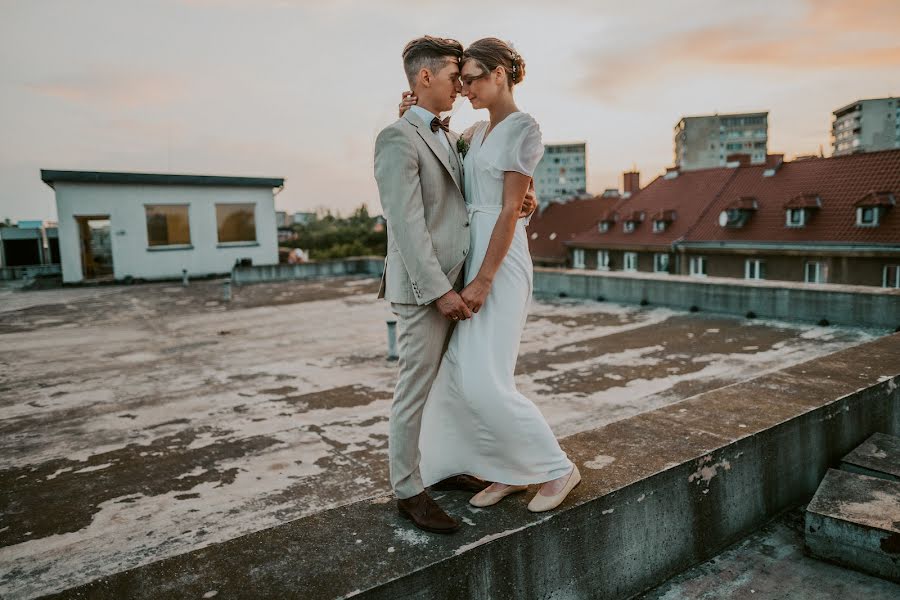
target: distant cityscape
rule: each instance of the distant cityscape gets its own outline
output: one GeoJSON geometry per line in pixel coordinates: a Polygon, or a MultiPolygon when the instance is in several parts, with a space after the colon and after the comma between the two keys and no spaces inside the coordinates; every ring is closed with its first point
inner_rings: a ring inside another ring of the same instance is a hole
{"type": "MultiPolygon", "coordinates": [[[[540,206],[528,229],[534,264],[564,268],[892,287],[900,287],[900,216],[895,208],[900,191],[900,98],[859,99],[833,111],[831,154],[796,155],[793,160],[769,151],[768,112],[684,116],[673,128],[673,165],[642,188],[637,168],[623,173],[622,186],[589,193],[587,142],[549,143],[533,177],[540,206]]],[[[324,239],[319,233],[301,238],[300,233],[317,222],[317,212],[274,211],[274,197],[259,189],[284,186],[282,179],[125,173],[43,171],[42,179],[57,191],[58,215],[73,215],[78,224],[61,228],[52,221],[0,222],[0,279],[59,274],[68,282],[105,278],[201,276],[224,272],[235,262],[284,262],[375,251],[382,246],[386,224],[383,217],[357,219],[342,230],[341,219],[330,216],[328,249],[314,247],[324,239]],[[145,203],[127,211],[93,199],[80,200],[70,183],[97,185],[98,198],[121,186],[147,180],[155,185],[144,190],[145,203]],[[208,204],[197,191],[208,185],[226,186],[239,195],[233,202],[208,204]],[[148,267],[138,249],[179,251],[148,267]],[[189,189],[174,205],[166,186],[189,189]],[[203,260],[185,258],[203,248],[203,260]]]]}
{"type": "Polygon", "coordinates": [[[685,117],[674,128],[674,166],[641,189],[638,172],[623,173],[623,191],[607,190],[600,194],[573,193],[566,197],[542,196],[540,213],[531,221],[529,232],[532,257],[536,265],[580,269],[822,283],[900,287],[900,216],[895,208],[900,193],[900,98],[859,100],[834,111],[832,155],[801,155],[788,162],[783,154],[769,154],[767,112],[685,117]]]}

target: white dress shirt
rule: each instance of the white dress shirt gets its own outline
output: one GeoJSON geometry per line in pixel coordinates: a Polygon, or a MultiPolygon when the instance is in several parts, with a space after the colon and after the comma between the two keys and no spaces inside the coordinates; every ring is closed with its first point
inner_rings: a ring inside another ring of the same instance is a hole
{"type": "MultiPolygon", "coordinates": [[[[425,123],[429,128],[432,121],[436,116],[429,111],[417,105],[414,105],[409,108],[416,113],[425,123]]],[[[445,150],[450,151],[450,144],[445,133],[441,128],[432,134],[437,138],[445,150]]]]}

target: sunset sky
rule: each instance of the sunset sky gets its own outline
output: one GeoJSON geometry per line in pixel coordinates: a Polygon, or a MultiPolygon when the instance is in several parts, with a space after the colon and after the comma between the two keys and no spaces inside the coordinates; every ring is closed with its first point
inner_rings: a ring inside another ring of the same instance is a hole
{"type": "MultiPolygon", "coordinates": [[[[372,172],[372,151],[377,131],[395,119],[400,93],[406,86],[399,54],[407,40],[426,33],[459,39],[464,45],[488,34],[512,41],[527,63],[527,79],[516,89],[517,103],[540,122],[545,142],[587,141],[589,191],[597,193],[608,187],[621,187],[621,172],[636,166],[645,184],[672,164],[673,127],[683,115],[769,110],[769,151],[797,155],[830,150],[831,111],[857,99],[900,95],[900,0],[759,0],[744,3],[704,0],[453,1],[161,0],[0,0],[0,219],[57,219],[52,190],[40,181],[40,168],[286,177],[285,189],[276,198],[276,208],[291,212],[326,207],[346,213],[365,202],[373,213],[381,213],[372,172]]],[[[453,112],[452,128],[459,131],[488,114],[473,111],[461,97],[453,112]]]]}

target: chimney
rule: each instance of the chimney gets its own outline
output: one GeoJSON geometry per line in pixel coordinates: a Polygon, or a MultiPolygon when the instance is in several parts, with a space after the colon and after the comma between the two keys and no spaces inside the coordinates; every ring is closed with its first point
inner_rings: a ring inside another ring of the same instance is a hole
{"type": "Polygon", "coordinates": [[[640,173],[632,169],[632,171],[623,173],[624,183],[624,192],[629,195],[637,192],[640,188],[640,173]]]}

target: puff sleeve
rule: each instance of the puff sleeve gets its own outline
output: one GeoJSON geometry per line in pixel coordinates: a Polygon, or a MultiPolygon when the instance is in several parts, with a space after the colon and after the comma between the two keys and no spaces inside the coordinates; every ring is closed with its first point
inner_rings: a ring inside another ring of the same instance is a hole
{"type": "Polygon", "coordinates": [[[512,171],[518,172],[530,177],[534,174],[537,165],[544,153],[544,149],[541,132],[538,123],[529,115],[520,112],[521,116],[513,114],[506,118],[516,118],[515,122],[510,123],[503,149],[491,157],[491,167],[499,172],[512,171]]]}

